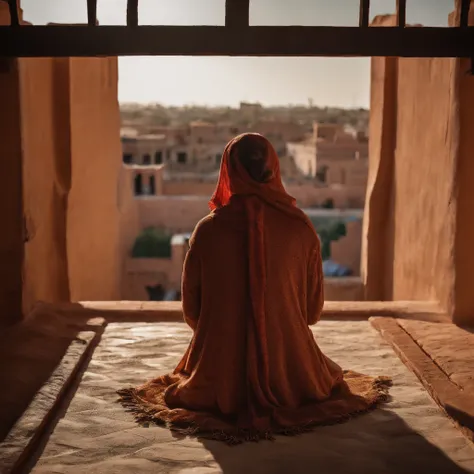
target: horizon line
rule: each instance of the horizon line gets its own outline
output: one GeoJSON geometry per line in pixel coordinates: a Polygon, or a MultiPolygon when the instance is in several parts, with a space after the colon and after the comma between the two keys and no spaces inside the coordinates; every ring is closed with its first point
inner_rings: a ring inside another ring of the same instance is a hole
{"type": "MultiPolygon", "coordinates": [[[[119,99],[119,105],[122,106],[128,105],[129,106],[160,106],[164,108],[202,108],[215,109],[222,108],[239,109],[240,105],[230,104],[203,104],[197,103],[171,104],[166,104],[154,101],[147,102],[129,101],[123,101],[119,99]]],[[[267,105],[259,102],[241,101],[241,103],[252,105],[259,105],[263,108],[287,108],[291,107],[296,108],[296,107],[326,109],[355,110],[369,111],[371,107],[359,106],[349,106],[347,107],[331,105],[318,105],[314,104],[311,106],[301,103],[294,103],[267,105]]]]}

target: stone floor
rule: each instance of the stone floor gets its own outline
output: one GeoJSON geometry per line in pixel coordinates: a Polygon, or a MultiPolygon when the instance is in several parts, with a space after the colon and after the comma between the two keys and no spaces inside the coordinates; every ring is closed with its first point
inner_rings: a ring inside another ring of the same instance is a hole
{"type": "Polygon", "coordinates": [[[183,323],[117,323],[108,325],[100,343],[64,416],[59,421],[32,472],[36,474],[86,473],[90,474],[155,473],[209,474],[214,473],[293,473],[453,473],[474,472],[474,447],[442,412],[422,387],[418,380],[402,363],[367,321],[333,321],[320,322],[315,329],[318,342],[324,351],[344,367],[374,375],[390,375],[394,381],[389,402],[377,410],[341,425],[322,427],[311,433],[292,438],[281,437],[274,442],[251,443],[233,447],[216,442],[188,438],[180,439],[162,427],[141,428],[135,424],[131,416],[116,403],[115,390],[125,385],[138,383],[152,376],[171,370],[183,352],[191,333],[183,323]]]}

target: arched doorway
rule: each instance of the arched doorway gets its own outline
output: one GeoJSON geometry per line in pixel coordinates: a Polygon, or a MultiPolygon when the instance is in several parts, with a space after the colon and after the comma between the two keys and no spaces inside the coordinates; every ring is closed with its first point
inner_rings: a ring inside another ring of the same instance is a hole
{"type": "Polygon", "coordinates": [[[152,175],[149,178],[149,193],[150,195],[154,195],[156,194],[155,177],[156,176],[152,175]]]}
{"type": "Polygon", "coordinates": [[[123,153],[123,163],[126,164],[133,164],[133,155],[129,153],[123,153]]]}
{"type": "Polygon", "coordinates": [[[135,175],[134,182],[134,194],[137,195],[141,195],[143,194],[143,190],[142,175],[139,173],[135,175]]]}
{"type": "Polygon", "coordinates": [[[330,168],[326,165],[321,165],[317,170],[316,175],[317,179],[322,183],[326,183],[327,181],[327,177],[329,169],[330,168]]]}

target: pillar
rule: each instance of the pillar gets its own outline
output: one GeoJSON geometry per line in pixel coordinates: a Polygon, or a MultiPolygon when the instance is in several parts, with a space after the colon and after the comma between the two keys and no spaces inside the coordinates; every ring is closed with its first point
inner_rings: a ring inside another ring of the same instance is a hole
{"type": "MultiPolygon", "coordinates": [[[[19,321],[22,316],[22,282],[23,258],[25,233],[23,227],[23,191],[21,135],[20,93],[18,60],[12,59],[0,58],[0,102],[2,110],[0,114],[0,161],[1,165],[0,180],[0,214],[1,218],[0,249],[0,327],[19,321]]],[[[0,2],[0,25],[10,25],[10,16],[7,2],[0,2]]],[[[21,21],[21,9],[19,13],[21,21]]]]}
{"type": "MultiPolygon", "coordinates": [[[[369,134],[369,161],[365,208],[363,221],[361,267],[361,274],[365,289],[365,299],[371,301],[392,300],[393,250],[393,230],[394,224],[393,201],[393,180],[396,137],[397,87],[397,58],[378,57],[371,59],[371,88],[369,134]]],[[[373,27],[395,26],[396,22],[395,16],[379,16],[374,19],[373,27]]]]}
{"type": "Polygon", "coordinates": [[[118,69],[117,58],[71,58],[63,60],[68,62],[70,82],[70,129],[71,187],[68,198],[67,243],[70,293],[72,301],[85,300],[115,300],[120,299],[123,251],[122,245],[119,185],[122,169],[122,153],[120,137],[120,116],[117,91],[118,85],[118,69]]]}
{"type": "MultiPolygon", "coordinates": [[[[454,257],[455,275],[452,314],[453,319],[457,324],[474,326],[474,293],[473,289],[474,261],[474,222],[473,215],[474,193],[474,111],[472,107],[474,103],[474,76],[467,73],[473,66],[470,59],[460,59],[458,63],[455,80],[457,81],[456,94],[456,107],[453,119],[458,130],[457,146],[456,189],[456,219],[454,249],[454,257]]],[[[450,27],[458,24],[460,3],[458,0],[457,13],[453,12],[450,17],[450,27]]],[[[471,9],[469,17],[469,25],[474,26],[474,1],[471,1],[471,9]]]]}

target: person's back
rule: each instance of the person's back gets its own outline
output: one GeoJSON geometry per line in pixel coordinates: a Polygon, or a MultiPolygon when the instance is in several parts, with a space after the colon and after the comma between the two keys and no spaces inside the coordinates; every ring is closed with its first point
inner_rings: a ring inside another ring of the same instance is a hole
{"type": "Polygon", "coordinates": [[[319,320],[324,300],[320,243],[311,223],[284,189],[281,181],[277,155],[268,141],[259,135],[248,134],[236,138],[227,146],[223,156],[218,186],[210,202],[212,213],[198,224],[191,239],[183,273],[182,293],[184,318],[194,332],[188,349],[173,373],[153,380],[136,389],[126,389],[120,392],[124,403],[139,413],[139,417],[166,423],[176,429],[192,426],[198,434],[232,442],[270,437],[274,434],[301,431],[318,424],[335,422],[368,409],[384,397],[386,387],[381,380],[350,372],[344,374],[340,367],[321,353],[308,326],[319,320]]]}
{"type": "MultiPolygon", "coordinates": [[[[321,400],[328,397],[333,387],[342,380],[342,370],[323,356],[316,345],[308,325],[313,324],[319,319],[324,301],[318,237],[304,222],[284,214],[262,201],[264,248],[265,283],[262,296],[264,300],[264,322],[263,335],[267,353],[268,387],[280,407],[296,406],[311,399],[321,400]]],[[[226,413],[235,412],[246,395],[246,356],[247,324],[253,324],[248,315],[252,312],[250,285],[248,274],[248,251],[245,204],[248,196],[235,196],[225,208],[201,221],[195,232],[194,243],[199,250],[201,262],[199,268],[200,280],[206,280],[206,287],[200,289],[200,311],[207,347],[200,360],[201,373],[194,376],[193,383],[201,390],[205,384],[212,401],[207,408],[226,413]],[[208,336],[211,330],[220,336],[211,340],[208,336]],[[233,373],[232,378],[221,376],[226,373],[233,373]]],[[[189,393],[186,400],[190,404],[196,399],[194,393],[189,393]]]]}

